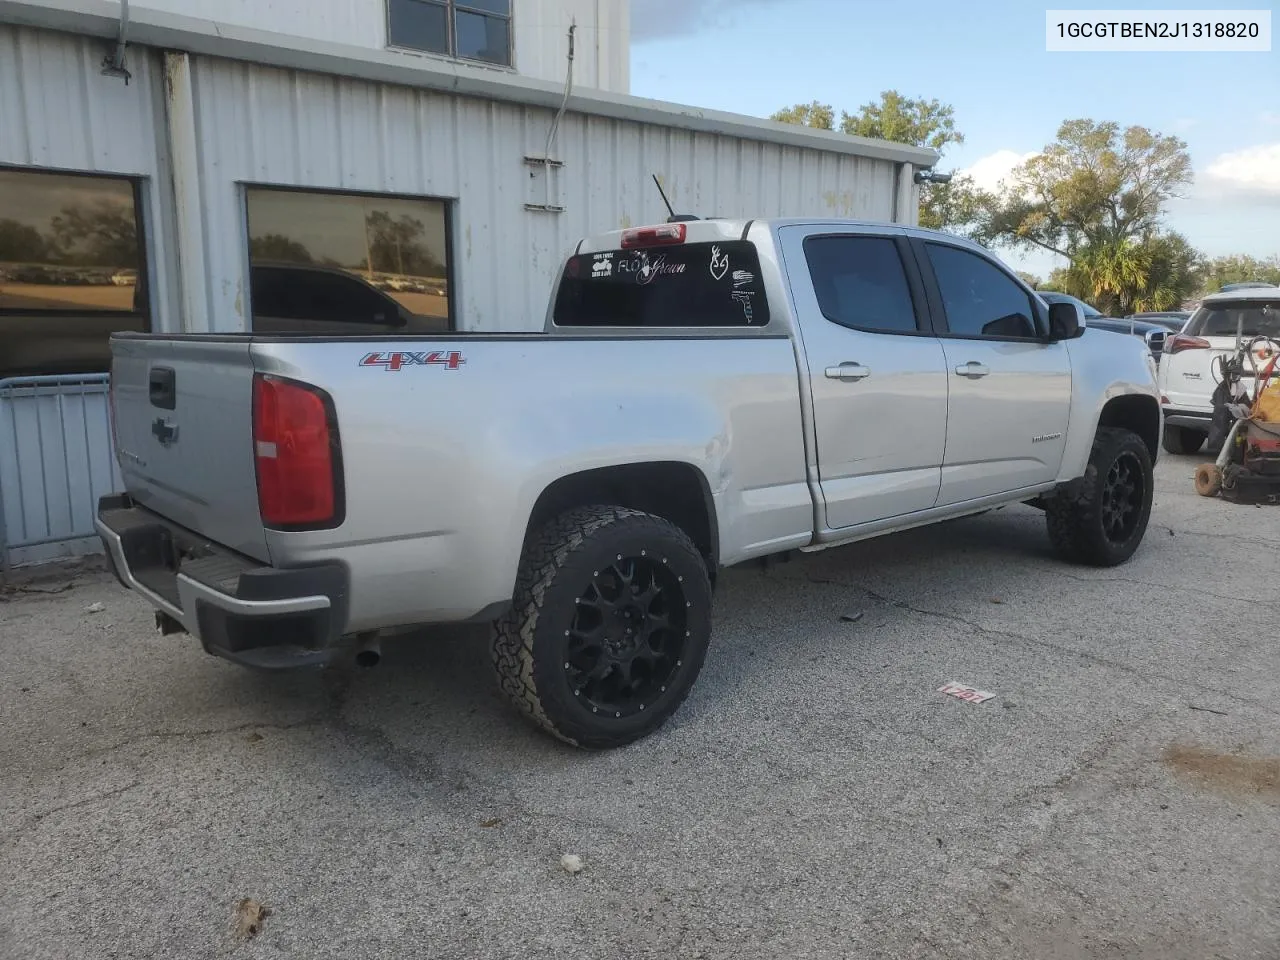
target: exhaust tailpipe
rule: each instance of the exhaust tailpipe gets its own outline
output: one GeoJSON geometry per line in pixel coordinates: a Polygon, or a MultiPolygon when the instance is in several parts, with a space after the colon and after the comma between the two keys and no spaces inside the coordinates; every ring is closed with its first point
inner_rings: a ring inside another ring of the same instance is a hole
{"type": "Polygon", "coordinates": [[[381,647],[379,634],[371,633],[362,638],[357,650],[355,661],[358,667],[369,668],[377,666],[381,658],[381,647]]]}

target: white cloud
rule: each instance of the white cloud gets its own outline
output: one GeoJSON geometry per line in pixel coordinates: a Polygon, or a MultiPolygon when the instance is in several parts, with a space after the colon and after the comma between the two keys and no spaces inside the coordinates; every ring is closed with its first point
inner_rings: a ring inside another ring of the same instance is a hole
{"type": "Polygon", "coordinates": [[[1035,156],[1037,152],[1021,153],[1006,148],[981,157],[959,173],[972,178],[977,186],[984,190],[993,191],[999,187],[1000,183],[1008,178],[1013,169],[1035,156]]]}
{"type": "Polygon", "coordinates": [[[1210,163],[1206,170],[1207,178],[1227,188],[1240,192],[1280,195],[1280,142],[1241,149],[1221,154],[1210,163]]]}

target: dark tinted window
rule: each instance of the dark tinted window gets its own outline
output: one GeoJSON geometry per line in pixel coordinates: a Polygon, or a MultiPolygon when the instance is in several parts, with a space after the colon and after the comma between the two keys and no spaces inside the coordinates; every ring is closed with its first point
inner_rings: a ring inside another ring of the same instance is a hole
{"type": "Polygon", "coordinates": [[[1003,272],[984,258],[956,247],[931,243],[926,245],[940,290],[950,332],[955,335],[1006,338],[1031,338],[1037,335],[1030,297],[1003,272]]]}
{"type": "Polygon", "coordinates": [[[759,327],[768,323],[768,308],[755,247],[748,242],[730,241],[715,243],[697,243],[579,255],[569,260],[559,288],[553,320],[557,326],[672,327],[759,327]]]}
{"type": "Polygon", "coordinates": [[[507,65],[511,65],[511,0],[388,0],[388,30],[390,45],[507,65]]]}
{"type": "Polygon", "coordinates": [[[1191,336],[1235,336],[1242,324],[1244,337],[1267,336],[1280,338],[1280,297],[1273,301],[1257,300],[1204,305],[1194,314],[1183,332],[1191,336]]]}
{"type": "Polygon", "coordinates": [[[408,333],[433,332],[450,328],[447,204],[437,200],[285,190],[250,187],[247,191],[252,276],[251,305],[255,329],[272,332],[315,332],[307,323],[385,324],[408,333]]]}
{"type": "Polygon", "coordinates": [[[13,169],[0,169],[0,377],[104,372],[110,363],[108,337],[114,331],[143,331],[149,327],[144,249],[135,181],[124,178],[64,175],[13,169]]]}
{"type": "Polygon", "coordinates": [[[447,5],[426,0],[389,0],[389,37],[391,44],[423,51],[444,54],[450,54],[449,33],[449,11],[447,5]]]}
{"type": "Polygon", "coordinates": [[[804,246],[807,263],[820,307],[827,319],[844,326],[879,332],[917,332],[917,321],[905,271],[895,242],[888,238],[846,236],[810,237],[804,246]]]}

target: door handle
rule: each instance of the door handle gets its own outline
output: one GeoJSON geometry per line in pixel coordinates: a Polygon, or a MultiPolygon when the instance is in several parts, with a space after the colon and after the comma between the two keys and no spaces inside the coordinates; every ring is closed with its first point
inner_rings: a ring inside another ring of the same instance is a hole
{"type": "Polygon", "coordinates": [[[963,365],[957,366],[955,370],[956,375],[972,379],[979,379],[988,375],[990,371],[988,367],[975,361],[971,361],[963,365]]]}
{"type": "Polygon", "coordinates": [[[856,362],[844,362],[836,366],[827,367],[824,372],[826,378],[850,382],[856,382],[868,377],[871,373],[870,369],[856,362]]]}

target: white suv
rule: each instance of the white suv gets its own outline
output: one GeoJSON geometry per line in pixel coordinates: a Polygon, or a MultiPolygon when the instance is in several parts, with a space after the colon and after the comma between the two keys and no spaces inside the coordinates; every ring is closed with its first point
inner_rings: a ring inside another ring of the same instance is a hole
{"type": "MultiPolygon", "coordinates": [[[[1211,449],[1220,447],[1230,423],[1222,417],[1217,425],[1213,422],[1214,394],[1223,379],[1219,359],[1234,355],[1238,331],[1246,343],[1254,337],[1265,336],[1280,340],[1280,287],[1258,287],[1214,294],[1206,297],[1182,330],[1166,340],[1157,379],[1164,415],[1163,447],[1172,454],[1196,454],[1209,438],[1211,449]]],[[[1270,347],[1258,345],[1254,361],[1259,370],[1270,357],[1270,347]]],[[[1245,386],[1252,390],[1250,367],[1247,361],[1245,386]]]]}

